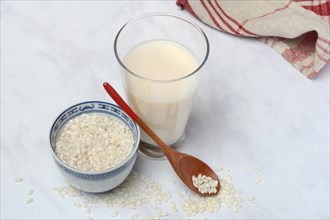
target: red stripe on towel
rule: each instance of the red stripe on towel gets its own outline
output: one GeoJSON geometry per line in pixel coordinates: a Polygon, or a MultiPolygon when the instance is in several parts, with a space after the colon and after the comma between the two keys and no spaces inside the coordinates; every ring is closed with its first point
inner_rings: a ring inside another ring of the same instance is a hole
{"type": "Polygon", "coordinates": [[[224,31],[225,30],[221,27],[212,14],[209,9],[206,5],[204,1],[202,0],[200,0],[201,3],[204,8],[208,14],[210,18],[211,18],[213,22],[220,30],[224,31]]]}
{"type": "Polygon", "coordinates": [[[225,12],[222,8],[218,3],[217,0],[215,0],[215,2],[220,11],[224,14],[225,18],[226,16],[227,18],[238,26],[238,28],[246,33],[251,35],[255,35],[256,36],[257,34],[251,32],[245,28],[244,27],[244,26],[231,17],[227,14],[225,12]]]}
{"type": "Polygon", "coordinates": [[[330,16],[330,1],[328,1],[322,4],[307,6],[301,6],[307,10],[313,11],[316,14],[322,16],[330,16]]]}
{"type": "Polygon", "coordinates": [[[229,23],[225,21],[216,9],[212,3],[211,0],[208,0],[208,2],[214,11],[217,15],[224,25],[226,25],[229,29],[230,30],[235,34],[238,35],[240,35],[239,32],[236,31],[229,23]]]}

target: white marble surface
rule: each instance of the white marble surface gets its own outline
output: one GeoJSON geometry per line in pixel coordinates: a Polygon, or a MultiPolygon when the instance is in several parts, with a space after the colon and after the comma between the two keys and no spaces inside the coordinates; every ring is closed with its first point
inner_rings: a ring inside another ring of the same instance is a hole
{"type": "MultiPolygon", "coordinates": [[[[314,81],[307,79],[269,47],[254,39],[239,38],[218,32],[196,21],[205,31],[210,41],[211,51],[187,127],[185,144],[182,151],[198,156],[215,168],[224,167],[219,176],[224,179],[229,172],[236,188],[243,188],[244,205],[237,214],[225,206],[217,213],[206,212],[189,218],[193,219],[209,218],[266,219],[329,219],[329,64],[314,81]],[[252,208],[246,198],[254,195],[259,208],[252,208]],[[253,173],[253,168],[262,168],[262,173],[253,173]],[[260,178],[262,182],[255,184],[255,178],[260,178]]],[[[123,94],[118,65],[113,52],[113,43],[116,33],[125,22],[134,17],[151,12],[168,12],[194,19],[187,11],[180,11],[173,1],[30,1],[1,1],[1,219],[86,219],[90,217],[110,220],[112,211],[117,210],[119,214],[116,219],[130,219],[133,214],[140,213],[139,218],[146,218],[155,212],[149,206],[142,206],[135,210],[123,209],[117,207],[107,208],[96,205],[89,214],[73,206],[73,202],[80,202],[81,198],[62,199],[52,190],[52,186],[63,186],[67,184],[57,169],[51,157],[48,136],[52,122],[62,110],[78,102],[89,100],[103,100],[112,102],[102,88],[103,81],[109,81],[123,94]],[[26,206],[28,189],[34,189],[33,202],[26,206]],[[19,184],[14,181],[18,176],[25,180],[19,184]]],[[[182,210],[177,192],[187,189],[175,175],[167,161],[154,161],[140,156],[134,170],[140,173],[151,173],[153,179],[163,185],[163,190],[172,193],[172,200],[176,202],[180,212],[172,214],[169,203],[161,207],[170,214],[163,219],[185,219],[189,217],[182,210]],[[167,183],[170,179],[178,181],[174,186],[167,183]]]]}

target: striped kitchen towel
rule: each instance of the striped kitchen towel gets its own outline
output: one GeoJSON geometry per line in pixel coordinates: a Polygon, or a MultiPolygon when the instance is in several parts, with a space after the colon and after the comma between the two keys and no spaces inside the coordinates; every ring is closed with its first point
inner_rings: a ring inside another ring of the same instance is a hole
{"type": "Polygon", "coordinates": [[[189,11],[192,15],[214,28],[238,36],[256,37],[279,53],[302,73],[309,78],[314,78],[321,69],[329,62],[330,56],[330,0],[177,0],[177,5],[181,6],[189,11]]]}

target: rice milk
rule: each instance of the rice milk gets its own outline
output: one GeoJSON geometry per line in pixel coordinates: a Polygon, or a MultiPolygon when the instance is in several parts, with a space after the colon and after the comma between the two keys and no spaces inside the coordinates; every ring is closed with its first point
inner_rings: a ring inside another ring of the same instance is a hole
{"type": "MultiPolygon", "coordinates": [[[[190,74],[199,67],[199,62],[193,53],[185,47],[175,42],[162,40],[145,41],[128,52],[123,61],[125,66],[136,75],[125,72],[125,84],[129,104],[134,109],[137,114],[162,140],[168,144],[174,143],[182,137],[190,112],[194,95],[198,85],[199,77],[198,73],[190,74]]],[[[145,142],[152,144],[154,143],[142,130],[141,135],[141,139],[145,142]]]]}

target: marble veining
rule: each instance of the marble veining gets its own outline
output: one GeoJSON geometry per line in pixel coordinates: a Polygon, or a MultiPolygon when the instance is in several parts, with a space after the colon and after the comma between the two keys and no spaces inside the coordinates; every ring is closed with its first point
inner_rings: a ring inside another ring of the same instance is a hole
{"type": "MultiPolygon", "coordinates": [[[[181,150],[197,156],[215,168],[222,167],[220,177],[232,176],[234,186],[243,188],[245,197],[254,195],[259,208],[252,208],[247,201],[237,214],[224,207],[216,214],[204,213],[190,219],[213,218],[262,219],[329,219],[329,64],[324,68],[316,79],[308,80],[274,51],[256,39],[235,37],[215,30],[194,19],[187,11],[182,11],[175,5],[175,1],[1,1],[1,194],[1,219],[87,219],[88,215],[73,206],[73,199],[62,199],[51,190],[52,186],[63,186],[67,184],[52,160],[48,138],[51,125],[59,114],[68,107],[86,100],[102,100],[112,102],[102,87],[103,81],[109,81],[124,96],[119,72],[120,68],[114,56],[113,43],[117,32],[128,20],[146,13],[165,12],[177,14],[194,21],[204,30],[210,41],[210,52],[186,129],[186,143],[181,150]],[[34,189],[33,202],[26,206],[27,190],[34,189]],[[255,167],[262,168],[261,174],[252,171],[255,167]],[[17,177],[25,179],[22,183],[14,183],[17,177]],[[256,185],[255,178],[260,178],[261,182],[256,185]]],[[[179,201],[176,193],[186,189],[173,172],[167,161],[155,161],[139,155],[134,170],[140,173],[150,173],[155,181],[164,183],[163,187],[172,193],[173,199],[179,201]],[[177,184],[169,187],[166,183],[169,179],[176,180],[177,184]]],[[[130,218],[135,213],[147,213],[146,207],[133,211],[120,209],[117,218],[130,218]]],[[[91,215],[95,218],[110,219],[110,210],[96,208],[91,215]]],[[[169,206],[163,206],[170,215],[164,218],[188,219],[184,212],[172,213],[169,206]]]]}

